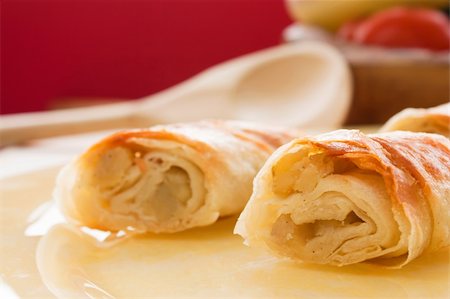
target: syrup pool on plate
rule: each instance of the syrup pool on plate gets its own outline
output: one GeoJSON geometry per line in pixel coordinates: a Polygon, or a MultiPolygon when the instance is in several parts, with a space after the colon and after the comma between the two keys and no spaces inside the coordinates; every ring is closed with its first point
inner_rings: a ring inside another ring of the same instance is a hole
{"type": "Polygon", "coordinates": [[[103,241],[104,237],[64,224],[55,225],[40,242],[37,252],[37,261],[39,269],[45,283],[57,297],[102,298],[168,297],[173,298],[199,297],[206,298],[228,297],[239,298],[336,298],[351,297],[380,298],[388,296],[392,298],[444,298],[448,292],[448,252],[443,251],[433,255],[423,256],[400,270],[385,269],[375,265],[363,264],[341,267],[300,264],[270,256],[265,252],[243,246],[241,238],[232,234],[236,217],[223,219],[209,227],[199,228],[175,234],[151,234],[123,236],[116,240],[110,237],[103,241]]]}
{"type": "Polygon", "coordinates": [[[59,169],[58,167],[0,180],[0,210],[1,298],[66,298],[70,297],[87,298],[177,297],[288,298],[344,298],[353,297],[376,298],[449,298],[449,255],[447,250],[423,256],[399,270],[390,270],[367,264],[361,264],[339,268],[295,263],[273,257],[265,252],[244,246],[240,237],[232,234],[236,218],[226,218],[211,226],[174,234],[124,236],[86,229],[80,229],[63,223],[51,200],[55,177],[59,169]]]}

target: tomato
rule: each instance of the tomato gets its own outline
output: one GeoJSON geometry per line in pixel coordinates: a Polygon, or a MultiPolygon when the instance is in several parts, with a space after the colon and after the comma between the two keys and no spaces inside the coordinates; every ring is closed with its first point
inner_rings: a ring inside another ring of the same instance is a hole
{"type": "Polygon", "coordinates": [[[348,40],[364,44],[382,46],[392,48],[422,48],[437,51],[448,50],[450,47],[450,25],[448,17],[444,14],[436,10],[421,8],[394,7],[377,13],[356,25],[352,30],[351,34],[340,35],[348,40]]]}
{"type": "Polygon", "coordinates": [[[448,0],[333,0],[284,0],[286,6],[290,15],[294,20],[307,25],[314,25],[333,32],[337,30],[341,25],[349,20],[357,19],[374,13],[390,7],[403,5],[408,6],[420,6],[430,8],[438,8],[447,7],[449,3],[448,0]]]}

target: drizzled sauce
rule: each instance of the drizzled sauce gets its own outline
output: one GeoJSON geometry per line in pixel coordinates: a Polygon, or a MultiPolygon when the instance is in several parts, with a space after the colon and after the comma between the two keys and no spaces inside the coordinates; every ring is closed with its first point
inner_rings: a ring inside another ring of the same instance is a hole
{"type": "Polygon", "coordinates": [[[339,268],[339,267],[298,264],[273,257],[262,251],[243,246],[240,238],[232,234],[236,217],[224,219],[209,227],[194,229],[181,233],[156,235],[152,234],[136,235],[125,232],[114,235],[88,231],[63,224],[56,225],[40,242],[37,257],[42,276],[47,285],[51,286],[52,292],[62,298],[67,294],[83,294],[84,298],[177,297],[289,298],[287,297],[310,298],[321,296],[329,298],[356,297],[373,298],[390,297],[395,298],[444,297],[448,292],[447,286],[448,272],[448,253],[444,252],[419,258],[401,270],[388,270],[375,265],[361,264],[339,268]],[[65,280],[61,280],[62,273],[73,273],[65,280]],[[51,259],[47,256],[51,252],[51,259]]]}
{"type": "Polygon", "coordinates": [[[236,218],[226,218],[209,227],[194,229],[176,234],[146,235],[134,235],[127,232],[111,233],[75,227],[62,223],[53,204],[47,202],[50,198],[57,169],[50,170],[1,181],[0,212],[0,244],[2,285],[10,293],[0,293],[0,298],[11,298],[11,294],[20,298],[112,298],[161,297],[172,298],[176,297],[215,298],[219,297],[242,298],[345,298],[352,297],[375,298],[449,298],[449,253],[445,251],[423,256],[399,270],[389,270],[366,264],[360,264],[343,268],[297,264],[270,256],[266,252],[242,246],[242,238],[232,234],[236,218]]]}

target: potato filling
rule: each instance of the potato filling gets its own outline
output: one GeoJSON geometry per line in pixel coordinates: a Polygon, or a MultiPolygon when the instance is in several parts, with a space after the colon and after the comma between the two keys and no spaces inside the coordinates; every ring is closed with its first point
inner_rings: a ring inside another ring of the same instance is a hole
{"type": "Polygon", "coordinates": [[[93,177],[102,195],[102,206],[117,214],[124,215],[130,215],[144,221],[153,222],[161,221],[172,222],[177,222],[190,212],[197,210],[204,202],[204,196],[203,175],[196,165],[171,153],[154,150],[146,153],[122,147],[116,147],[103,154],[100,158],[100,162],[93,177]]]}
{"type": "Polygon", "coordinates": [[[330,263],[341,264],[343,260],[350,258],[358,258],[358,252],[364,252],[374,257],[380,255],[383,249],[394,244],[399,241],[400,231],[385,229],[390,225],[396,226],[389,204],[389,198],[383,180],[378,174],[360,169],[351,161],[345,158],[328,156],[321,152],[314,152],[305,146],[284,156],[275,164],[272,170],[273,180],[272,191],[275,197],[268,202],[279,207],[279,214],[272,226],[267,244],[274,249],[300,259],[320,263],[330,263]],[[349,253],[354,254],[349,257],[349,253]]]}
{"type": "Polygon", "coordinates": [[[148,216],[155,215],[160,221],[174,216],[177,210],[186,206],[187,202],[192,197],[192,191],[190,185],[190,180],[186,171],[181,168],[176,166],[173,166],[163,173],[163,181],[157,185],[156,190],[146,199],[142,200],[141,205],[143,209],[143,213],[148,216]]]}

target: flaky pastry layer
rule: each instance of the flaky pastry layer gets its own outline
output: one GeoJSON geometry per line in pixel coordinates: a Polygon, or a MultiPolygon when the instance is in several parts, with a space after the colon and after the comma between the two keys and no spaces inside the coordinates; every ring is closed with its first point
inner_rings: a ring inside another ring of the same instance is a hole
{"type": "Polygon", "coordinates": [[[274,253],[300,261],[341,266],[368,260],[394,267],[401,267],[424,252],[437,250],[450,245],[450,141],[440,135],[399,131],[395,132],[367,135],[355,130],[339,130],[314,137],[297,139],[281,147],[267,161],[255,179],[253,193],[234,230],[243,237],[247,245],[268,247],[274,253]]]}

